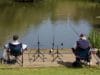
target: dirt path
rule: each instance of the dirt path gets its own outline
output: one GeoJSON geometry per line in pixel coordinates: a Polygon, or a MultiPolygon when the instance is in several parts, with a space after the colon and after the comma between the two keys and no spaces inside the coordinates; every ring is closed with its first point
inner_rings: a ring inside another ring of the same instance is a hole
{"type": "MultiPolygon", "coordinates": [[[[67,49],[59,50],[61,54],[60,53],[57,58],[57,53],[56,55],[55,53],[54,56],[51,54],[49,54],[49,50],[45,49],[47,50],[42,50],[40,51],[44,54],[44,62],[42,58],[43,58],[43,57],[40,53],[40,57],[38,57],[34,62],[34,56],[37,57],[37,54],[35,54],[35,50],[29,50],[24,52],[23,57],[23,67],[48,67],[51,66],[49,67],[59,66],[64,65],[62,66],[67,66],[71,64],[71,63],[75,61],[75,55],[74,57],[73,53],[71,49],[67,49]],[[54,62],[53,60],[54,58],[54,62]]],[[[92,60],[90,61],[92,61],[91,65],[96,65],[96,60],[92,55],[92,60]]],[[[17,62],[16,65],[11,65],[15,67],[16,66],[20,66],[20,65],[22,63],[18,62],[21,63],[19,64],[17,62]]],[[[54,52],[56,53],[56,49],[54,52]]]]}

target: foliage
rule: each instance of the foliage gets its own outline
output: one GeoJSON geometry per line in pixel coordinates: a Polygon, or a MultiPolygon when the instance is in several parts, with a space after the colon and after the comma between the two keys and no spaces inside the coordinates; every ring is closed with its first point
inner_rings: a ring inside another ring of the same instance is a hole
{"type": "Polygon", "coordinates": [[[87,1],[100,3],[100,0],[0,0],[0,3],[6,3],[4,2],[8,3],[11,2],[9,3],[16,1],[22,2],[23,1],[31,1],[36,2],[40,2],[43,1],[41,2],[47,1],[45,2],[56,1],[82,1],[89,2],[87,1]]]}
{"type": "Polygon", "coordinates": [[[90,33],[89,38],[90,42],[94,49],[95,48],[99,48],[100,50],[100,32],[99,32],[95,30],[94,30],[90,33]]]}

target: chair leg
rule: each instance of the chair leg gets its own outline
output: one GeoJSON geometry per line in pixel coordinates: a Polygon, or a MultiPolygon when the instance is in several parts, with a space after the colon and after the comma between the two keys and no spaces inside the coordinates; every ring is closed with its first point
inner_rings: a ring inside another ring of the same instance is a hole
{"type": "Polygon", "coordinates": [[[21,58],[20,60],[18,56],[15,56],[15,59],[18,64],[23,67],[23,55],[22,53],[21,58]]]}
{"type": "Polygon", "coordinates": [[[22,54],[22,58],[21,56],[22,63],[21,61],[22,65],[21,65],[23,68],[23,62],[24,64],[23,59],[23,52],[22,54]]]}
{"type": "Polygon", "coordinates": [[[6,63],[9,64],[11,63],[10,54],[10,52],[7,52],[7,59],[6,63]]]}

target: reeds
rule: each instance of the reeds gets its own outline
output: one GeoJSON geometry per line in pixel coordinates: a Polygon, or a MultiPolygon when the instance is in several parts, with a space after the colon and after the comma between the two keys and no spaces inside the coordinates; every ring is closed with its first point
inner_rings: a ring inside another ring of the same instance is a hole
{"type": "Polygon", "coordinates": [[[97,48],[100,49],[100,32],[99,32],[95,30],[94,30],[90,33],[89,38],[90,42],[93,48],[97,48]]]}

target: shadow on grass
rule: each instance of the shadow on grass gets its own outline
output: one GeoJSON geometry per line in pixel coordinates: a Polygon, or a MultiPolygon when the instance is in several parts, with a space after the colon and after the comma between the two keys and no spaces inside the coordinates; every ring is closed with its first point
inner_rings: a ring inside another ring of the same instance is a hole
{"type": "Polygon", "coordinates": [[[73,62],[68,62],[58,61],[57,63],[64,66],[68,68],[82,68],[82,66],[73,66],[73,62]]]}

